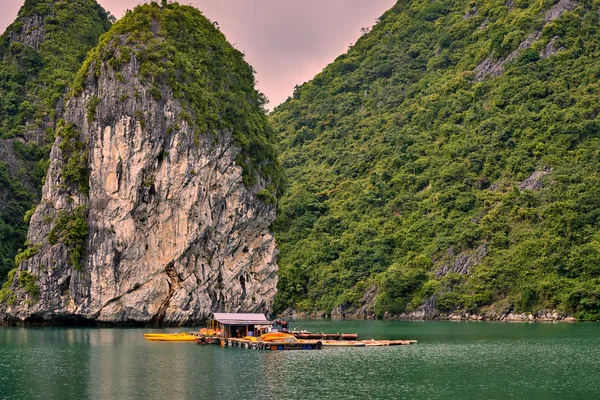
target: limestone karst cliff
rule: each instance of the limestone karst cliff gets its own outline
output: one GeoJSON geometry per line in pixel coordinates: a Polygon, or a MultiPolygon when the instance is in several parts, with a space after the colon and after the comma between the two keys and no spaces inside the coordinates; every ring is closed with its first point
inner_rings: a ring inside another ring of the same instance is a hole
{"type": "Polygon", "coordinates": [[[252,70],[216,27],[192,7],[151,3],[139,6],[114,25],[88,57],[73,86],[63,120],[58,125],[41,202],[31,219],[27,250],[19,255],[19,268],[9,276],[12,285],[3,310],[4,322],[93,321],[104,323],[183,324],[198,323],[214,311],[269,311],[276,291],[277,249],[270,228],[276,213],[276,201],[281,179],[271,134],[264,111],[262,95],[255,90],[252,70]]]}

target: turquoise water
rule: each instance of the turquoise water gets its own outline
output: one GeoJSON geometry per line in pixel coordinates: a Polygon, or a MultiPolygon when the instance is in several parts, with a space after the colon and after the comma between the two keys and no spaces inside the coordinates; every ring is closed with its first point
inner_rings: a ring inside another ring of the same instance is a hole
{"type": "Polygon", "coordinates": [[[420,344],[409,346],[361,348],[339,348],[316,351],[265,352],[215,346],[198,346],[192,343],[165,343],[144,341],[142,333],[163,330],[139,329],[0,328],[0,399],[355,399],[600,399],[600,324],[539,324],[455,322],[339,321],[300,321],[292,325],[313,331],[359,333],[361,338],[390,339],[418,339],[420,344]]]}

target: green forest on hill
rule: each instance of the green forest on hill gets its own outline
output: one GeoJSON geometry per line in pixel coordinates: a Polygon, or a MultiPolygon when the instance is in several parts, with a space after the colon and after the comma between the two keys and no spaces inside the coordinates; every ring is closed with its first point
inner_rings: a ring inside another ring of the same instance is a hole
{"type": "Polygon", "coordinates": [[[54,140],[54,129],[57,118],[57,107],[90,49],[96,45],[101,34],[110,28],[109,14],[93,0],[60,1],[48,0],[26,0],[16,20],[0,38],[0,146],[3,154],[12,156],[0,160],[0,282],[5,281],[8,271],[15,267],[15,257],[19,249],[24,247],[28,222],[24,220],[26,214],[39,200],[42,183],[48,169],[50,148],[54,140]],[[12,172],[8,162],[13,162],[12,169],[17,172],[12,172]],[[33,42],[23,43],[25,37],[33,42]]]}
{"type": "Polygon", "coordinates": [[[270,118],[281,138],[283,163],[289,183],[274,230],[281,249],[277,311],[293,306],[297,311],[330,311],[339,305],[349,310],[363,306],[365,293],[376,292],[372,307],[376,314],[411,312],[433,296],[438,311],[479,313],[494,309],[529,313],[551,308],[585,319],[600,319],[600,61],[600,1],[506,0],[452,1],[402,0],[381,17],[374,28],[312,80],[296,88],[292,98],[274,110],[270,118]],[[479,248],[488,253],[465,272],[450,268],[460,255],[472,256],[479,248]],[[489,58],[491,64],[508,59],[500,76],[478,76],[478,66],[489,58]]]}

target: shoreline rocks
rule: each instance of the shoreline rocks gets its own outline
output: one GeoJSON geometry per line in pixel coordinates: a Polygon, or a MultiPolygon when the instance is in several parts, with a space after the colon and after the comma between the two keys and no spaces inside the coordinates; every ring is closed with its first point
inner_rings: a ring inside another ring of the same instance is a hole
{"type": "Polygon", "coordinates": [[[339,306],[329,314],[323,311],[313,312],[297,312],[291,308],[289,308],[277,316],[281,318],[304,319],[312,319],[357,320],[371,320],[380,319],[387,320],[442,321],[484,321],[507,322],[564,322],[568,323],[579,322],[576,318],[571,315],[566,314],[552,310],[544,310],[537,313],[512,313],[514,312],[502,313],[488,312],[484,314],[458,313],[445,314],[437,312],[432,316],[419,312],[414,312],[398,314],[385,314],[380,317],[376,316],[373,312],[366,313],[340,312],[339,306]]]}

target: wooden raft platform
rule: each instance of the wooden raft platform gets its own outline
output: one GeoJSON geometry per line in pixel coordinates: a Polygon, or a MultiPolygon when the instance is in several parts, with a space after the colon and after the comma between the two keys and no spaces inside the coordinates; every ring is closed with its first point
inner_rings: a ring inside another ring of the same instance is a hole
{"type": "Polygon", "coordinates": [[[307,340],[285,341],[264,341],[256,340],[256,341],[237,338],[221,338],[214,337],[210,338],[197,338],[196,344],[219,344],[224,347],[233,347],[257,350],[277,351],[298,350],[319,350],[323,348],[344,347],[367,347],[396,346],[416,344],[417,340],[368,340],[356,341],[334,340],[307,340]]]}
{"type": "Polygon", "coordinates": [[[312,340],[298,339],[294,338],[281,340],[251,340],[239,338],[224,338],[216,336],[198,335],[194,333],[186,333],[164,334],[155,333],[143,335],[147,341],[153,341],[188,342],[194,341],[199,345],[217,345],[258,350],[278,351],[291,350],[319,350],[323,348],[346,347],[364,347],[387,346],[395,346],[416,344],[417,340],[312,340]]]}
{"type": "Polygon", "coordinates": [[[221,345],[224,346],[235,347],[258,350],[278,351],[295,350],[318,350],[322,348],[323,344],[319,341],[302,340],[294,341],[253,341],[242,339],[231,338],[227,339],[221,339],[221,345]]]}

